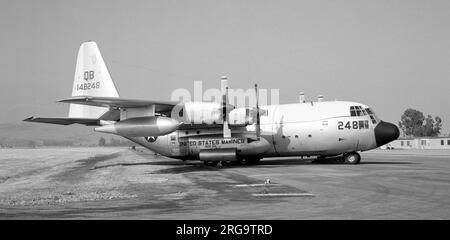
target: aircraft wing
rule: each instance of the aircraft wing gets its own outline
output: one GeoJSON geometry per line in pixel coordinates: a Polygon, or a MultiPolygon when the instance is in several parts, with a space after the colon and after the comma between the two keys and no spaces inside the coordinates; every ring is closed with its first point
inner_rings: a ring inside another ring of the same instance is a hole
{"type": "Polygon", "coordinates": [[[84,125],[89,126],[99,126],[100,124],[100,120],[98,119],[84,118],[46,118],[34,117],[30,117],[22,121],[31,122],[48,123],[53,124],[66,125],[75,124],[75,123],[84,125]]]}
{"type": "Polygon", "coordinates": [[[163,101],[140,100],[132,99],[128,99],[112,97],[104,97],[82,96],[78,96],[65,99],[61,100],[58,102],[77,104],[93,106],[101,107],[116,108],[134,108],[155,105],[155,112],[164,112],[169,111],[179,102],[163,101]]]}

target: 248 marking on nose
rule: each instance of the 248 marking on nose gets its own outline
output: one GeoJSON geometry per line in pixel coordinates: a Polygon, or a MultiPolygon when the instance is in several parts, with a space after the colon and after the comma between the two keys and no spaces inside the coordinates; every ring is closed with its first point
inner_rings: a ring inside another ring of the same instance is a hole
{"type": "Polygon", "coordinates": [[[343,121],[339,121],[338,124],[338,130],[351,129],[368,129],[369,127],[369,125],[368,120],[361,120],[357,121],[347,121],[345,125],[343,121]]]}

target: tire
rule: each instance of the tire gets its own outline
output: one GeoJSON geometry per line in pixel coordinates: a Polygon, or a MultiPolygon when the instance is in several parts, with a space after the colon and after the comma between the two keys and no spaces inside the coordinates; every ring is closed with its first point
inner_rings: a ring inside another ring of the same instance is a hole
{"type": "Polygon", "coordinates": [[[245,161],[246,164],[249,165],[254,165],[258,164],[261,159],[259,158],[246,158],[245,161]]]}
{"type": "Polygon", "coordinates": [[[230,166],[235,165],[235,162],[233,161],[221,161],[222,166],[230,166]]]}
{"type": "Polygon", "coordinates": [[[207,166],[217,166],[218,162],[216,161],[204,161],[204,165],[207,166]]]}
{"type": "Polygon", "coordinates": [[[319,164],[320,163],[324,163],[325,161],[325,157],[323,156],[317,156],[316,159],[312,160],[311,163],[319,164]]]}
{"type": "Polygon", "coordinates": [[[359,164],[359,163],[361,159],[361,157],[359,153],[355,152],[351,152],[349,153],[345,153],[343,157],[346,164],[359,164]]]}

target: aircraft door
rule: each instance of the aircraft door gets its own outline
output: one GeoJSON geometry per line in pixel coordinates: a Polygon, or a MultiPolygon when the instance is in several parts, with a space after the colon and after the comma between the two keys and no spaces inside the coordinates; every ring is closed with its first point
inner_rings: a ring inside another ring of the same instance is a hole
{"type": "Polygon", "coordinates": [[[178,131],[176,131],[168,135],[168,144],[170,148],[171,155],[174,156],[183,156],[187,155],[188,151],[188,147],[187,144],[183,144],[181,143],[187,141],[187,139],[183,138],[179,138],[178,133],[178,131]]]}

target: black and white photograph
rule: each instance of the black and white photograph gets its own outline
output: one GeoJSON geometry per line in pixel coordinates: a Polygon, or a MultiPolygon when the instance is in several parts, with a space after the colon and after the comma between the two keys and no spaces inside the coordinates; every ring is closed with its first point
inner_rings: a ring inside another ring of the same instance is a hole
{"type": "Polygon", "coordinates": [[[221,225],[206,227],[180,224],[170,234],[203,238],[224,234],[228,236],[247,234],[267,239],[278,229],[269,222],[259,224],[261,220],[450,220],[450,1],[444,0],[176,0],[83,0],[71,1],[49,0],[0,0],[0,100],[2,104],[0,116],[0,220],[196,220],[250,220],[248,225],[221,225]]]}

